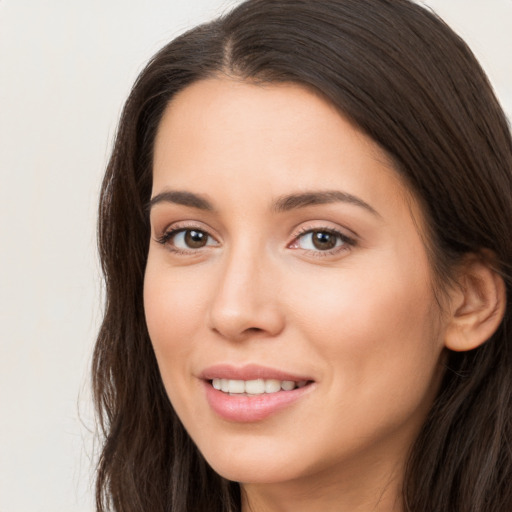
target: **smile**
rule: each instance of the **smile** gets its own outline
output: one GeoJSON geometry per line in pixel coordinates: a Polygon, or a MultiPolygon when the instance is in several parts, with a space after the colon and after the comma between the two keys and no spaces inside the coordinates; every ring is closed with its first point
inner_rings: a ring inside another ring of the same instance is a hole
{"type": "Polygon", "coordinates": [[[262,421],[269,417],[288,409],[305,400],[313,392],[317,385],[316,381],[305,375],[298,375],[272,368],[255,365],[248,365],[241,367],[220,364],[206,369],[198,376],[203,383],[206,399],[212,411],[221,418],[230,422],[242,423],[262,421]]]}
{"type": "Polygon", "coordinates": [[[238,380],[219,378],[215,378],[210,382],[214,389],[218,390],[231,395],[240,395],[253,396],[276,393],[282,391],[291,391],[297,388],[301,388],[307,385],[307,381],[298,381],[286,380],[268,379],[238,380]]]}

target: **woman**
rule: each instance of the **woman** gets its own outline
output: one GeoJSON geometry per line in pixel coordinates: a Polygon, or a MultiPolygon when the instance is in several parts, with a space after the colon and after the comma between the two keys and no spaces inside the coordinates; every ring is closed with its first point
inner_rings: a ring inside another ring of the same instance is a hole
{"type": "Polygon", "coordinates": [[[249,0],[221,19],[192,30],[164,47],[141,73],[126,104],[101,193],[99,243],[107,289],[106,315],[97,341],[93,371],[96,402],[105,438],[97,479],[97,510],[138,511],[450,511],[500,512],[512,509],[512,456],[510,303],[512,248],[512,144],[507,123],[486,78],[466,45],[435,15],[406,0],[249,0]]]}

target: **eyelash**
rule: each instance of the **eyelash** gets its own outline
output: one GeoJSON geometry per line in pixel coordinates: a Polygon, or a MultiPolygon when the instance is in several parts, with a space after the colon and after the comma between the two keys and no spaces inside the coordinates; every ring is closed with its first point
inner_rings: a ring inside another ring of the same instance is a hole
{"type": "MultiPolygon", "coordinates": [[[[331,256],[348,250],[357,244],[356,240],[336,229],[331,227],[322,227],[316,226],[314,227],[304,227],[297,233],[293,236],[293,240],[287,247],[297,243],[304,236],[315,232],[326,233],[336,236],[342,243],[341,247],[340,245],[328,250],[301,249],[304,251],[317,257],[322,257],[331,256]]],[[[196,254],[202,247],[197,249],[191,248],[187,250],[179,248],[169,243],[172,239],[180,233],[190,231],[197,231],[203,233],[209,238],[216,239],[204,229],[197,226],[189,225],[185,226],[177,226],[165,232],[160,236],[156,238],[156,242],[166,247],[175,254],[184,255],[196,254]]]]}

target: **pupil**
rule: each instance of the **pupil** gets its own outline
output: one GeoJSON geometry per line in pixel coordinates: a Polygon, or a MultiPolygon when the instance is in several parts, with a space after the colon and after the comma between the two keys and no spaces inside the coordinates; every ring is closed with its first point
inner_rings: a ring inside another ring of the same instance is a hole
{"type": "Polygon", "coordinates": [[[317,231],[313,233],[313,245],[318,249],[322,250],[326,250],[334,248],[336,244],[336,237],[331,233],[323,231],[317,231]]]}
{"type": "Polygon", "coordinates": [[[187,245],[191,248],[200,248],[206,246],[207,238],[206,234],[200,231],[192,230],[188,230],[185,235],[185,241],[187,245]]]}

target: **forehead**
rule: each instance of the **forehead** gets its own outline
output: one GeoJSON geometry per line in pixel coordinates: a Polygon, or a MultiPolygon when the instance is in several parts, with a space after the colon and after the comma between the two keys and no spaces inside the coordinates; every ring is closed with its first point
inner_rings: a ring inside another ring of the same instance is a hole
{"type": "Polygon", "coordinates": [[[224,78],[213,78],[194,83],[177,94],[167,107],[159,127],[155,143],[153,195],[165,188],[192,189],[196,192],[210,194],[212,185],[222,185],[222,193],[232,190],[240,197],[254,190],[277,196],[290,191],[339,188],[354,195],[364,196],[366,202],[378,204],[384,202],[415,203],[386,152],[345,118],[334,105],[312,90],[294,83],[272,84],[258,84],[224,78]]]}

